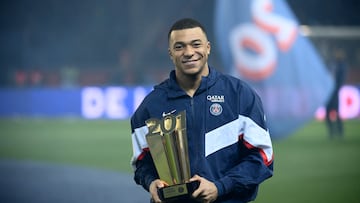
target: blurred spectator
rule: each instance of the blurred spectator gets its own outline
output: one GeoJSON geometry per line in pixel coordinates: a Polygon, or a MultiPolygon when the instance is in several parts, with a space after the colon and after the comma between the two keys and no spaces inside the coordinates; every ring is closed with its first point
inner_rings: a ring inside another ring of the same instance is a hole
{"type": "Polygon", "coordinates": [[[111,77],[111,82],[112,84],[125,85],[134,85],[136,82],[136,73],[134,69],[131,66],[132,55],[131,54],[127,48],[123,48],[120,52],[118,56],[119,56],[119,65],[118,65],[112,78],[111,77]]]}
{"type": "Polygon", "coordinates": [[[68,67],[63,67],[61,70],[61,82],[63,87],[69,88],[78,86],[78,71],[75,67],[71,67],[67,66],[68,67]]]}
{"type": "Polygon", "coordinates": [[[34,87],[38,87],[42,86],[43,82],[43,74],[40,70],[36,69],[32,71],[31,71],[29,76],[30,81],[29,81],[31,86],[34,87]]]}
{"type": "Polygon", "coordinates": [[[344,50],[337,48],[334,52],[334,58],[333,62],[329,65],[330,71],[333,76],[335,84],[332,94],[326,106],[326,123],[328,130],[330,138],[339,137],[343,137],[344,131],[343,122],[341,117],[339,113],[339,91],[341,87],[345,81],[347,69],[346,59],[344,50]]]}
{"type": "Polygon", "coordinates": [[[28,75],[26,71],[22,70],[16,70],[15,73],[14,77],[15,81],[16,87],[23,87],[27,86],[28,75]]]}

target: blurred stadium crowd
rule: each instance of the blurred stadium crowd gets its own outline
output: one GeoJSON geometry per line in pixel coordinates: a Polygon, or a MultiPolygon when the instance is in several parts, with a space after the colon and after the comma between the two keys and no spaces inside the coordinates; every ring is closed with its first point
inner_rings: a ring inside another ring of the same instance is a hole
{"type": "MultiPolygon", "coordinates": [[[[145,85],[157,83],[166,77],[172,66],[167,53],[167,31],[173,21],[182,17],[194,17],[201,21],[208,29],[210,40],[214,46],[210,60],[210,64],[221,67],[216,48],[216,42],[213,35],[213,19],[214,1],[198,0],[168,1],[123,0],[119,1],[113,0],[108,1],[92,0],[59,1],[55,0],[6,0],[0,2],[0,65],[2,73],[0,75],[0,87],[63,87],[125,85],[145,85]]],[[[288,0],[289,5],[293,10],[301,24],[312,26],[331,26],[338,30],[347,27],[360,28],[360,2],[356,0],[343,1],[339,0],[322,1],[318,0],[288,0]]],[[[350,72],[347,83],[360,84],[360,36],[354,37],[346,37],[339,35],[335,37],[326,37],[322,36],[312,37],[313,42],[323,57],[325,62],[329,63],[333,57],[332,53],[335,48],[343,49],[350,68],[350,72]]]]}

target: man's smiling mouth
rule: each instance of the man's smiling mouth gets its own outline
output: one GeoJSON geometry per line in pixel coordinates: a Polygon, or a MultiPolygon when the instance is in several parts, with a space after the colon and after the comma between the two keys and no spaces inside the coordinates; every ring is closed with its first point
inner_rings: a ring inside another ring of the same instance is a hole
{"type": "Polygon", "coordinates": [[[194,59],[192,60],[186,60],[182,61],[182,63],[187,64],[195,63],[196,62],[200,60],[201,59],[194,59]]]}

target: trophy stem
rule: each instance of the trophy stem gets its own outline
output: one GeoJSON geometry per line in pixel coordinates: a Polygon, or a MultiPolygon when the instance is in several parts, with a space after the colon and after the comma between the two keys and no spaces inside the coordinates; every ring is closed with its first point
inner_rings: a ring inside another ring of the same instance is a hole
{"type": "Polygon", "coordinates": [[[177,143],[178,158],[179,160],[178,161],[181,168],[180,169],[181,179],[183,183],[187,181],[191,178],[190,170],[190,166],[188,154],[188,150],[187,137],[183,137],[186,136],[186,131],[184,134],[183,132],[185,129],[182,130],[180,130],[176,133],[177,143]]]}
{"type": "Polygon", "coordinates": [[[164,134],[165,148],[167,156],[170,172],[173,179],[173,184],[179,184],[181,181],[181,173],[179,164],[177,159],[178,155],[175,144],[177,142],[174,142],[174,136],[171,134],[164,134]]]}

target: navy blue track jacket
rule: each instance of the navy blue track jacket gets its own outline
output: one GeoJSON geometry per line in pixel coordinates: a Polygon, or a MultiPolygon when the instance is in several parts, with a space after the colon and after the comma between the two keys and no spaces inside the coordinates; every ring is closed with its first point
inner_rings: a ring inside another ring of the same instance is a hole
{"type": "Polygon", "coordinates": [[[158,177],[156,170],[151,157],[145,137],[148,131],[145,121],[150,118],[162,118],[163,113],[186,111],[186,118],[191,174],[201,176],[215,183],[218,189],[218,198],[216,202],[232,203],[247,202],[253,200],[257,196],[258,185],[273,174],[273,152],[271,140],[266,124],[262,104],[258,95],[243,81],[216,71],[214,68],[210,68],[209,76],[202,78],[201,85],[192,97],[188,96],[177,84],[174,70],[170,74],[169,79],[154,87],[154,91],[147,95],[132,117],[131,121],[133,150],[132,165],[135,171],[134,181],[148,190],[151,182],[158,177]]]}

